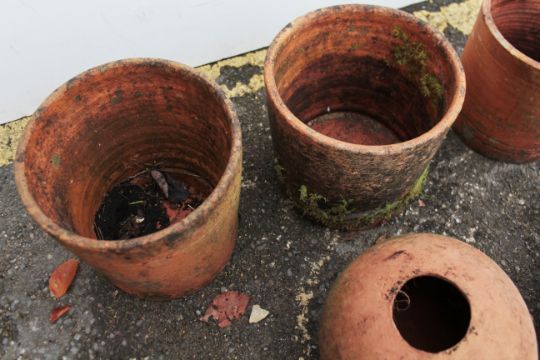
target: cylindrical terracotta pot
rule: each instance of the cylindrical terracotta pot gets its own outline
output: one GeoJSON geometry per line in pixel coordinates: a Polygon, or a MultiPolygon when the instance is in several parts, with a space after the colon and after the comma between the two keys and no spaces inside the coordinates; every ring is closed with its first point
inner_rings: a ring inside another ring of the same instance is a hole
{"type": "Polygon", "coordinates": [[[458,240],[434,234],[411,234],[394,239],[372,248],[359,257],[343,271],[333,285],[324,306],[319,336],[320,340],[321,359],[461,359],[465,360],[476,359],[536,360],[538,351],[532,318],[518,290],[510,279],[496,263],[480,251],[458,240]]]}
{"type": "Polygon", "coordinates": [[[272,42],[267,54],[264,71],[270,122],[276,158],[276,169],[288,195],[306,215],[327,226],[347,229],[367,227],[379,223],[420,192],[427,173],[427,167],[461,108],[465,92],[465,77],[457,55],[443,36],[407,13],[387,8],[363,5],[343,5],[318,10],[297,19],[283,29],[272,42]]]}
{"type": "Polygon", "coordinates": [[[469,86],[462,112],[453,128],[468,146],[486,156],[503,161],[522,163],[540,159],[540,0],[523,0],[519,1],[497,0],[485,0],[462,55],[462,60],[469,86]]]}
{"type": "Polygon", "coordinates": [[[215,277],[227,263],[233,248],[237,233],[242,151],[240,126],[232,104],[216,85],[186,66],[169,61],[153,59],[128,59],[107,64],[88,70],[67,82],[46,99],[33,116],[20,141],[15,163],[15,174],[18,189],[26,209],[39,225],[63,245],[106,276],[117,286],[126,292],[143,297],[176,298],[201,287],[215,277]],[[203,203],[183,220],[155,233],[128,240],[107,241],[97,240],[93,227],[94,217],[106,192],[115,185],[148,166],[157,165],[178,177],[188,174],[210,184],[209,194],[203,203]]]}

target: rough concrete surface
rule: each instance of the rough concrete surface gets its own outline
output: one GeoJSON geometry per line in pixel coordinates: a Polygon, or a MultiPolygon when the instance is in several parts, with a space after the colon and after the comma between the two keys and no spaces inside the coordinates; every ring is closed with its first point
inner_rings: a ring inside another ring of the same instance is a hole
{"type": "MultiPolygon", "coordinates": [[[[115,358],[248,359],[305,359],[318,357],[316,332],[323,303],[332,282],[344,267],[378,239],[411,232],[431,232],[453,236],[481,249],[505,270],[520,290],[533,316],[538,334],[540,322],[540,162],[524,165],[511,165],[486,159],[470,150],[451,132],[433,161],[425,191],[421,197],[425,207],[414,201],[404,213],[376,229],[349,233],[328,230],[303,219],[281,192],[274,173],[272,148],[263,92],[259,85],[246,87],[262,74],[260,64],[246,62],[238,66],[223,65],[216,76],[219,82],[230,89],[244,84],[243,96],[233,97],[243,129],[244,153],[244,169],[240,213],[240,233],[231,261],[215,281],[195,294],[179,300],[167,302],[143,301],[124,294],[93,269],[83,263],[69,293],[59,300],[54,300],[46,287],[51,270],[72,256],[38,228],[26,214],[19,200],[14,182],[12,165],[3,165],[0,171],[0,359],[115,358]],[[227,289],[245,292],[252,297],[246,315],[225,330],[198,320],[214,296],[227,289]],[[50,311],[59,304],[70,304],[73,309],[53,326],[48,322],[50,311]],[[248,324],[251,307],[256,304],[270,311],[270,315],[259,323],[248,324]]],[[[443,30],[459,50],[467,37],[454,26],[448,24],[443,30]]],[[[407,9],[411,11],[424,10],[435,13],[450,2],[433,0],[407,9]]]]}

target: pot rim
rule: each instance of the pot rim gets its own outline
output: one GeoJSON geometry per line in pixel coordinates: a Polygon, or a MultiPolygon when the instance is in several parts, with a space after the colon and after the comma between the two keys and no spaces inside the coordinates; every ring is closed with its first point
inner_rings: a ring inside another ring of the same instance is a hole
{"type": "Polygon", "coordinates": [[[489,30],[492,35],[497,41],[511,56],[516,58],[532,68],[540,72],[540,62],[534,59],[521,51],[512,45],[504,36],[500,31],[495,22],[491,12],[492,0],[484,0],[481,9],[483,18],[489,30]]]}
{"type": "Polygon", "coordinates": [[[400,153],[407,149],[411,149],[428,142],[433,138],[440,136],[447,132],[454,122],[458,115],[464,102],[466,83],[464,70],[457,54],[452,46],[441,33],[412,15],[403,11],[381,6],[358,4],[347,4],[328,7],[313,11],[297,18],[285,26],[274,39],[268,49],[264,65],[264,75],[266,91],[270,100],[291,127],[310,138],[316,143],[344,151],[361,154],[391,155],[400,153]],[[285,104],[277,88],[274,75],[275,62],[277,54],[292,37],[315,19],[329,12],[339,13],[353,11],[366,13],[368,10],[396,17],[416,26],[421,27],[443,48],[455,76],[454,95],[444,115],[432,128],[418,136],[402,142],[385,145],[367,145],[350,143],[327,136],[314,130],[298,118],[285,104]]]}
{"type": "Polygon", "coordinates": [[[17,150],[14,164],[16,185],[24,207],[41,228],[66,246],[71,247],[83,248],[100,252],[115,251],[123,251],[148,245],[161,241],[169,236],[176,236],[180,237],[184,234],[206,222],[211,213],[227,194],[227,189],[232,186],[237,173],[242,163],[242,149],[240,124],[234,106],[217,84],[207,76],[188,66],[178,62],[157,58],[127,58],[106,63],[89,69],[77,75],[63,84],[55,90],[43,101],[34,114],[31,115],[31,119],[21,136],[17,150]],[[80,80],[98,73],[121,67],[145,64],[158,64],[180,72],[185,76],[194,78],[209,88],[221,103],[231,123],[231,135],[232,139],[229,158],[226,166],[218,182],[210,194],[201,205],[185,218],[178,222],[163,229],[147,235],[127,240],[99,240],[83,236],[58,225],[42,211],[29,190],[25,172],[25,151],[39,112],[53,102],[65,95],[73,81],[80,80]]]}

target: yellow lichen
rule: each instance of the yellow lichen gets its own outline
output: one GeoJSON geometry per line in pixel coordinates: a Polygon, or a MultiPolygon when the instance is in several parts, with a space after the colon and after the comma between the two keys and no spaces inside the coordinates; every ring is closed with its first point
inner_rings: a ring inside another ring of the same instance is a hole
{"type": "Polygon", "coordinates": [[[417,17],[427,22],[442,32],[450,25],[463,33],[463,34],[468,35],[471,33],[473,26],[482,3],[482,0],[467,0],[460,3],[453,3],[447,6],[440,7],[440,11],[434,12],[423,10],[412,13],[417,17]]]}
{"type": "Polygon", "coordinates": [[[8,123],[0,125],[0,166],[6,165],[13,161],[15,154],[19,138],[23,130],[26,126],[30,119],[30,117],[25,117],[18,120],[8,123]]]}
{"type": "Polygon", "coordinates": [[[226,85],[221,85],[221,87],[229,98],[237,97],[256,92],[257,91],[264,87],[264,80],[262,74],[254,74],[251,78],[248,84],[240,83],[242,82],[237,82],[234,88],[230,90],[226,85]]]}
{"type": "MultiPolygon", "coordinates": [[[[239,56],[219,61],[213,64],[204,65],[196,69],[214,80],[217,80],[221,73],[221,69],[225,66],[229,66],[237,68],[246,65],[250,65],[262,68],[264,64],[264,60],[266,55],[266,49],[263,49],[239,56]]],[[[229,89],[226,85],[221,85],[221,87],[225,93],[229,98],[241,96],[255,92],[264,87],[264,80],[262,74],[254,74],[247,84],[239,82],[238,81],[233,89],[229,89]]]]}
{"type": "Polygon", "coordinates": [[[198,67],[197,70],[205,74],[215,80],[220,76],[221,68],[225,66],[238,67],[236,68],[246,65],[251,65],[261,67],[263,67],[266,54],[266,49],[256,51],[231,58],[222,60],[215,63],[198,67]]]}

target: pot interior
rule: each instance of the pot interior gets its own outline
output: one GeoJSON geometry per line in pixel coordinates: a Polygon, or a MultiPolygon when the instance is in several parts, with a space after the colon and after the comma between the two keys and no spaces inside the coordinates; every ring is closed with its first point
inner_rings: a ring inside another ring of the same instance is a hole
{"type": "Polygon", "coordinates": [[[468,301],[462,292],[454,285],[443,279],[431,276],[421,276],[410,279],[404,284],[396,295],[393,305],[393,316],[394,322],[401,335],[411,346],[424,351],[435,353],[449,349],[461,341],[467,333],[471,316],[471,309],[468,301]]]}
{"type": "Polygon", "coordinates": [[[540,0],[522,0],[518,1],[498,0],[492,0],[491,5],[491,13],[494,21],[498,29],[504,37],[507,40],[516,48],[534,60],[540,61],[540,0]]]}
{"type": "Polygon", "coordinates": [[[232,123],[226,105],[210,84],[187,69],[167,62],[155,61],[120,61],[91,70],[73,79],[54,93],[36,113],[24,154],[26,178],[29,190],[42,211],[60,226],[87,237],[95,238],[93,223],[95,215],[106,193],[115,185],[145,169],[158,168],[208,196],[223,174],[231,155],[232,137],[232,123]]]}
{"type": "Polygon", "coordinates": [[[414,138],[431,129],[444,115],[453,97],[456,78],[451,61],[440,41],[423,24],[382,8],[366,7],[346,7],[341,9],[331,8],[314,13],[293,23],[292,29],[273,46],[275,51],[274,76],[278,92],[284,103],[297,118],[319,132],[331,137],[347,142],[368,145],[381,145],[401,142],[414,138]]]}

